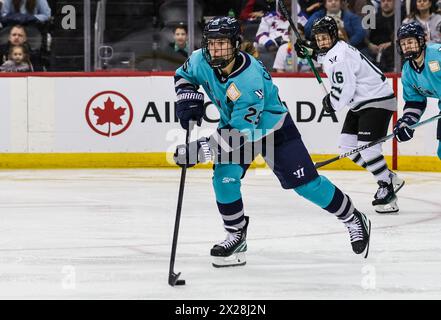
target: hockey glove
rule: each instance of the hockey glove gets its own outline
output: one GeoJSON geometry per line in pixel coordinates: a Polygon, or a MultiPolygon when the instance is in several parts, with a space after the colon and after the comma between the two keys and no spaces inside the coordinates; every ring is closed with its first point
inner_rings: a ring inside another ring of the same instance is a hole
{"type": "Polygon", "coordinates": [[[280,36],[274,39],[274,40],[277,45],[277,47],[279,47],[285,43],[288,41],[286,41],[281,37],[283,36],[280,36]]]}
{"type": "Polygon", "coordinates": [[[190,121],[196,121],[198,126],[201,126],[202,118],[204,114],[204,94],[197,91],[186,89],[184,89],[179,92],[177,96],[176,113],[181,125],[183,129],[188,130],[190,121]]]}
{"type": "Polygon", "coordinates": [[[331,100],[330,97],[330,93],[329,93],[323,98],[322,103],[323,107],[326,112],[331,113],[335,113],[335,109],[332,106],[331,100]]]}
{"type": "Polygon", "coordinates": [[[198,140],[193,141],[188,144],[178,145],[174,154],[174,160],[177,165],[181,167],[192,167],[198,163],[202,162],[203,163],[212,160],[211,149],[207,138],[202,138],[198,140]]]}
{"type": "Polygon", "coordinates": [[[298,57],[302,59],[305,59],[307,55],[315,59],[316,54],[315,53],[313,48],[312,47],[312,43],[308,42],[310,41],[303,40],[299,40],[294,44],[294,48],[296,52],[298,57]]]}
{"type": "Polygon", "coordinates": [[[398,120],[394,127],[393,132],[394,135],[398,142],[402,142],[410,140],[413,136],[415,130],[408,127],[410,126],[417,123],[417,121],[412,117],[408,115],[404,115],[402,118],[398,119],[398,120]]]}

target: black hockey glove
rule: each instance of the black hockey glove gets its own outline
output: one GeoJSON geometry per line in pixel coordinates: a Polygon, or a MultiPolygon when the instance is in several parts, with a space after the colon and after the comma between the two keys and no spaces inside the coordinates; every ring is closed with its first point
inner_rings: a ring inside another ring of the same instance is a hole
{"type": "Polygon", "coordinates": [[[402,118],[398,119],[398,120],[394,127],[393,132],[394,135],[398,142],[402,142],[410,140],[413,136],[415,130],[408,127],[410,126],[417,123],[417,121],[412,117],[408,115],[404,115],[402,118]]]}
{"type": "Polygon", "coordinates": [[[323,98],[322,103],[323,107],[326,112],[331,113],[335,113],[335,109],[332,106],[332,104],[330,98],[330,93],[329,93],[323,98]]]}
{"type": "Polygon", "coordinates": [[[204,114],[204,94],[197,91],[187,89],[183,89],[177,94],[176,114],[180,121],[182,128],[188,130],[190,121],[196,121],[198,126],[201,126],[202,118],[204,114]]]}
{"type": "Polygon", "coordinates": [[[312,43],[306,40],[297,40],[295,44],[294,43],[294,48],[299,58],[305,59],[307,55],[308,55],[314,59],[316,59],[316,54],[313,47],[312,43]]]}
{"type": "Polygon", "coordinates": [[[270,50],[271,49],[280,47],[283,44],[287,42],[283,40],[282,36],[280,36],[274,39],[268,39],[266,43],[265,44],[266,49],[270,50]]]}
{"type": "Polygon", "coordinates": [[[278,47],[279,47],[285,43],[287,43],[287,41],[286,41],[281,37],[283,36],[280,36],[274,39],[274,40],[278,47]]]}
{"type": "Polygon", "coordinates": [[[177,165],[181,167],[192,167],[198,163],[202,162],[203,163],[212,160],[211,149],[207,138],[202,138],[195,141],[190,142],[188,145],[184,144],[177,146],[174,155],[174,160],[177,165]]]}

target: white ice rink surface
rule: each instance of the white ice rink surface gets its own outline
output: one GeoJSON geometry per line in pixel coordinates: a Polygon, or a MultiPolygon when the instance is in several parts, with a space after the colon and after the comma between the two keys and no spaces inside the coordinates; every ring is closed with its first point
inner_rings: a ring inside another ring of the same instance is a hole
{"type": "Polygon", "coordinates": [[[399,193],[400,215],[380,215],[375,213],[370,205],[376,186],[371,175],[363,171],[325,171],[321,172],[352,197],[357,207],[372,219],[372,238],[369,258],[365,259],[352,253],[346,228],[331,215],[296,195],[293,191],[281,189],[275,177],[267,170],[249,171],[243,182],[243,195],[246,213],[249,217],[247,266],[219,269],[211,267],[210,247],[225,236],[214,199],[209,170],[192,170],[188,171],[175,271],[183,272],[181,278],[188,282],[185,286],[172,288],[167,283],[170,253],[180,175],[180,170],[92,170],[0,171],[0,299],[378,299],[385,298],[408,299],[441,299],[441,173],[401,172],[407,183],[399,193]]]}

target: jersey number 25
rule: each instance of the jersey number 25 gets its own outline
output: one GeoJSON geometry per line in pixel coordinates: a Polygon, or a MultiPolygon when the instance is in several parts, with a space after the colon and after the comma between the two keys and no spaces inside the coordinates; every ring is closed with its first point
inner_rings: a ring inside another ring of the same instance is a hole
{"type": "Polygon", "coordinates": [[[250,123],[253,124],[257,125],[260,119],[261,113],[261,111],[258,112],[254,107],[249,107],[248,109],[249,113],[248,113],[244,116],[244,120],[245,120],[250,123]],[[255,120],[251,119],[257,114],[255,120]]]}

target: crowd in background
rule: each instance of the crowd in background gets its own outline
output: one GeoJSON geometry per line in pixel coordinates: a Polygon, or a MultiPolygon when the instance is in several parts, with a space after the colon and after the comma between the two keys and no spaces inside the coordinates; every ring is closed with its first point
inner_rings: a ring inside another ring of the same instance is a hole
{"type": "MultiPolygon", "coordinates": [[[[358,49],[369,58],[384,72],[394,71],[394,2],[399,0],[298,0],[297,17],[298,29],[302,35],[311,40],[311,30],[314,21],[326,15],[331,16],[336,20],[339,30],[339,37],[358,49]],[[372,11],[366,10],[368,5],[375,9],[375,27],[364,26],[362,22],[364,16],[372,11]]],[[[234,15],[241,21],[244,32],[245,42],[252,42],[258,56],[271,71],[284,72],[294,70],[293,46],[291,41],[289,24],[279,11],[275,0],[246,0],[234,15]],[[256,30],[254,34],[249,30],[256,30]]],[[[426,32],[428,42],[441,42],[441,0],[410,0],[401,2],[401,15],[400,19],[404,24],[415,20],[422,25],[426,32]]],[[[219,5],[219,15],[232,15],[232,10],[226,2],[223,6],[219,5]]],[[[297,70],[302,72],[310,70],[304,59],[297,59],[297,70]]],[[[285,0],[286,7],[291,8],[291,0],[285,0]]]]}
{"type": "MultiPolygon", "coordinates": [[[[394,71],[394,11],[395,1],[401,1],[401,14],[400,21],[404,23],[416,21],[425,29],[428,42],[441,42],[441,0],[298,0],[296,21],[301,36],[310,39],[312,25],[315,20],[327,15],[332,16],[337,22],[340,38],[358,49],[382,70],[386,72],[394,71]],[[375,10],[375,28],[363,26],[363,17],[372,11],[366,10],[368,5],[375,10]]],[[[291,31],[288,21],[279,13],[277,0],[195,0],[195,5],[200,5],[201,10],[196,10],[195,39],[195,48],[200,47],[203,24],[212,17],[222,15],[235,17],[240,20],[243,33],[242,49],[260,59],[270,71],[281,72],[293,71],[306,72],[310,71],[307,61],[296,57],[293,47],[291,31]]],[[[54,19],[50,4],[53,6],[55,2],[46,0],[0,0],[1,13],[0,24],[0,71],[51,71],[48,61],[50,34],[47,29],[54,19]]],[[[152,54],[158,65],[147,70],[173,70],[185,61],[189,53],[188,31],[186,17],[186,13],[171,10],[179,7],[186,11],[187,0],[136,0],[139,6],[143,1],[153,3],[159,8],[156,14],[162,22],[157,24],[162,33],[155,37],[168,42],[152,54]],[[167,13],[172,22],[167,24],[167,13]],[[161,65],[162,61],[174,62],[161,65]]],[[[127,6],[135,6],[135,1],[120,1],[120,5],[127,2],[127,6]]],[[[291,11],[291,0],[285,0],[286,7],[291,11]]],[[[153,46],[148,40],[143,45],[148,48],[153,46]]],[[[114,31],[107,29],[109,40],[114,31]]],[[[142,68],[135,65],[134,69],[146,70],[142,68]]],[[[155,33],[149,29],[144,33],[155,33]]],[[[106,17],[110,20],[118,18],[106,17]]],[[[143,55],[137,52],[138,57],[143,55]]]]}
{"type": "Polygon", "coordinates": [[[0,8],[1,12],[0,23],[0,72],[20,72],[43,71],[45,69],[42,63],[42,53],[44,34],[45,29],[51,18],[51,9],[48,4],[47,0],[0,0],[0,8]]]}

